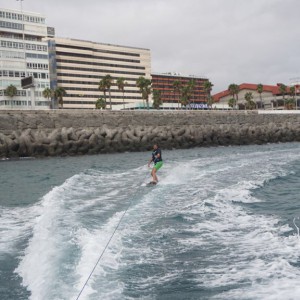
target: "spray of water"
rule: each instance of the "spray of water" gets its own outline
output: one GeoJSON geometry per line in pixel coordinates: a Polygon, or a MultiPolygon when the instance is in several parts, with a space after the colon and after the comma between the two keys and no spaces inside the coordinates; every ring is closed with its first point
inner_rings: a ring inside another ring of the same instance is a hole
{"type": "Polygon", "coordinates": [[[299,221],[299,217],[295,217],[293,220],[294,226],[296,227],[297,231],[297,236],[299,240],[299,227],[296,225],[295,220],[298,219],[299,221]]]}

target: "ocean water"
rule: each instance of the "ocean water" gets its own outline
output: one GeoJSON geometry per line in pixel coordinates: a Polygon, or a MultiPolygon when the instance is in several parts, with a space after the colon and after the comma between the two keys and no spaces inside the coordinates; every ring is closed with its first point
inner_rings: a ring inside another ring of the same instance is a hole
{"type": "Polygon", "coordinates": [[[299,236],[300,220],[300,143],[258,146],[203,148],[185,150],[163,151],[164,167],[158,172],[160,183],[154,187],[147,187],[150,176],[146,163],[151,153],[136,153],[12,161],[0,161],[0,300],[28,299],[41,300],[76,299],[94,267],[94,271],[78,299],[292,299],[300,299],[300,240],[299,236]],[[112,235],[114,235],[97,265],[99,257],[112,235]]]}

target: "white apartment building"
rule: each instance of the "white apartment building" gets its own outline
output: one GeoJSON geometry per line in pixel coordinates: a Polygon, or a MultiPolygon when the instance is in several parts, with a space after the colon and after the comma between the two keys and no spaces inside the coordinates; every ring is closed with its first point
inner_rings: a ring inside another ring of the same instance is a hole
{"type": "Polygon", "coordinates": [[[48,52],[48,45],[47,41],[43,41],[43,37],[54,37],[54,28],[48,27],[45,23],[45,17],[37,13],[26,12],[0,8],[0,109],[46,109],[50,108],[48,100],[43,97],[42,93],[45,88],[50,87],[48,52]],[[33,75],[35,86],[32,90],[25,90],[21,88],[21,78],[33,75]],[[17,89],[17,95],[11,98],[6,95],[4,91],[10,85],[14,85],[17,89]]]}
{"type": "MultiPolygon", "coordinates": [[[[99,89],[99,81],[106,75],[110,74],[114,82],[111,88],[111,95],[112,109],[116,110],[125,108],[127,109],[141,106],[143,102],[141,94],[136,85],[136,80],[141,76],[151,79],[151,63],[150,50],[148,49],[114,45],[73,39],[61,38],[54,38],[49,40],[50,75],[51,79],[51,88],[62,87],[66,90],[66,95],[63,99],[63,108],[94,109],[96,101],[101,97],[104,98],[104,94],[99,89]],[[125,79],[126,84],[123,97],[123,92],[118,89],[115,81],[119,78],[125,79]]],[[[106,98],[107,108],[110,109],[109,92],[106,90],[106,98]]]]}

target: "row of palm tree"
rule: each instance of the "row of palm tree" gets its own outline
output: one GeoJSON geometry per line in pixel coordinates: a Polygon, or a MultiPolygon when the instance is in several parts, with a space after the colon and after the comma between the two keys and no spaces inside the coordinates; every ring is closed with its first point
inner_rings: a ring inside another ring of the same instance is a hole
{"type": "Polygon", "coordinates": [[[288,109],[293,109],[297,106],[296,101],[297,101],[296,96],[296,87],[294,86],[290,86],[289,88],[289,92],[287,86],[283,84],[280,84],[279,86],[279,90],[282,96],[283,100],[284,107],[288,109]],[[284,97],[288,94],[290,95],[290,98],[288,98],[284,97]]]}
{"type": "MultiPolygon", "coordinates": [[[[238,96],[239,94],[240,88],[238,84],[233,83],[228,86],[228,90],[230,94],[233,97],[228,100],[228,105],[233,108],[237,106],[239,98],[238,96]]],[[[256,106],[254,101],[251,99],[253,99],[253,95],[252,92],[247,92],[244,97],[246,101],[246,107],[250,108],[248,109],[253,109],[253,103],[255,108],[255,106],[256,106]]],[[[256,90],[259,95],[261,104],[261,107],[263,107],[262,95],[264,88],[262,84],[260,83],[261,84],[257,84],[256,90]]]]}
{"type": "MultiPolygon", "coordinates": [[[[114,81],[111,75],[107,74],[109,75],[106,75],[100,80],[99,85],[99,90],[103,92],[104,96],[104,99],[103,98],[99,98],[98,100],[102,99],[101,101],[97,101],[99,107],[99,103],[101,103],[101,108],[105,108],[106,106],[106,95],[107,89],[109,93],[110,109],[112,109],[111,94],[111,88],[114,84],[114,81]],[[104,103],[103,102],[102,100],[104,100],[104,103]]],[[[121,77],[116,80],[116,84],[118,88],[123,94],[123,105],[125,109],[125,104],[124,95],[125,87],[127,84],[128,83],[124,80],[126,79],[121,77]]]]}
{"type": "MultiPolygon", "coordinates": [[[[282,96],[284,107],[289,108],[290,108],[295,105],[296,90],[295,86],[293,86],[289,87],[289,94],[288,92],[288,88],[285,84],[280,84],[279,87],[279,91],[282,96]],[[285,98],[288,93],[292,98],[287,99],[285,98]]],[[[228,86],[228,90],[232,98],[228,100],[228,105],[231,107],[236,107],[238,102],[239,85],[233,83],[228,86]]],[[[253,99],[253,95],[252,92],[245,93],[246,107],[250,109],[254,109],[256,107],[255,102],[251,99],[253,99]],[[253,106],[254,103],[254,108],[253,106]]],[[[259,95],[261,108],[263,108],[263,103],[262,94],[264,90],[264,88],[263,84],[259,83],[256,87],[256,91],[259,95]]]]}
{"type": "MultiPolygon", "coordinates": [[[[239,85],[233,83],[228,86],[228,90],[229,92],[232,97],[233,98],[229,99],[228,104],[230,107],[236,107],[239,99],[238,96],[240,89],[239,85]]],[[[254,102],[252,101],[253,97],[253,94],[250,92],[245,94],[246,106],[252,107],[254,102]]],[[[261,107],[263,107],[262,97],[261,93],[262,94],[264,89],[262,84],[261,83],[257,85],[256,90],[259,95],[261,104],[261,107]]]]}
{"type": "MultiPolygon", "coordinates": [[[[63,97],[66,96],[66,92],[64,88],[60,87],[58,87],[54,90],[53,90],[49,88],[45,88],[43,92],[43,97],[47,99],[49,102],[49,99],[54,97],[54,98],[58,100],[58,101],[62,108],[63,106],[63,97]]],[[[4,94],[11,98],[12,101],[17,94],[17,87],[12,84],[5,89],[4,94]]]]}
{"type": "MultiPolygon", "coordinates": [[[[110,109],[112,109],[111,94],[111,86],[116,85],[123,94],[123,104],[125,110],[125,101],[124,97],[125,87],[127,83],[124,78],[121,77],[114,81],[111,75],[107,74],[101,79],[99,83],[99,90],[103,92],[104,98],[100,97],[95,104],[96,108],[101,109],[105,109],[107,101],[106,100],[106,94],[108,90],[109,96],[110,109]]],[[[196,83],[194,78],[185,84],[178,80],[174,80],[173,84],[174,98],[178,92],[178,109],[180,104],[185,107],[190,104],[194,94],[194,90],[196,83]]],[[[157,90],[152,91],[151,84],[151,80],[142,76],[137,79],[136,84],[142,96],[143,102],[145,101],[147,109],[149,109],[149,96],[153,93],[153,107],[158,109],[161,104],[162,106],[161,93],[157,90]]],[[[63,99],[67,94],[66,90],[62,87],[58,87],[54,90],[49,88],[45,88],[43,92],[43,97],[47,99],[50,103],[51,98],[57,99],[61,109],[63,106],[63,99]]],[[[206,81],[204,85],[204,91],[205,89],[207,103],[211,106],[212,102],[211,92],[213,85],[210,81],[206,81]]],[[[17,94],[17,88],[12,85],[6,88],[6,95],[12,98],[17,94]]],[[[144,105],[145,108],[145,102],[144,105]]]]}
{"type": "MultiPolygon", "coordinates": [[[[106,92],[109,91],[110,110],[112,108],[111,97],[111,87],[116,84],[119,90],[123,92],[123,100],[124,108],[125,110],[124,93],[125,87],[127,84],[124,78],[118,78],[115,82],[110,75],[106,75],[100,80],[99,85],[99,90],[103,92],[104,96],[104,105],[103,102],[103,98],[99,98],[96,105],[97,108],[106,108],[106,92]]],[[[181,103],[181,106],[190,106],[191,100],[193,97],[196,84],[195,80],[193,79],[188,82],[184,84],[179,80],[175,80],[173,83],[174,98],[176,98],[177,93],[178,109],[181,103]]],[[[147,109],[149,109],[149,96],[153,93],[153,107],[158,108],[162,103],[161,98],[161,94],[159,91],[155,90],[152,91],[151,84],[151,80],[142,76],[137,79],[136,84],[142,96],[143,102],[146,102],[147,109]]],[[[206,94],[206,99],[209,106],[212,106],[213,100],[211,96],[211,92],[213,85],[210,81],[207,80],[204,85],[204,89],[206,94]]],[[[145,103],[143,105],[145,108],[145,103]]]]}
{"type": "MultiPolygon", "coordinates": [[[[180,105],[186,107],[188,104],[189,108],[191,103],[191,98],[193,98],[194,94],[194,90],[196,85],[196,81],[193,79],[184,84],[179,80],[175,80],[173,83],[173,87],[174,97],[176,100],[176,93],[177,95],[178,109],[180,105]]],[[[206,80],[204,84],[204,90],[206,94],[206,98],[207,104],[211,107],[213,102],[213,98],[211,96],[211,92],[213,85],[210,81],[206,80]]]]}
{"type": "MultiPolygon", "coordinates": [[[[55,98],[53,99],[57,99],[61,109],[62,107],[63,109],[63,96],[64,98],[67,94],[66,90],[62,87],[58,87],[54,90],[49,88],[45,88],[42,93],[44,98],[46,98],[50,103],[50,99],[55,98]]],[[[54,108],[54,106],[52,103],[52,108],[54,108]]]]}
{"type": "MultiPolygon", "coordinates": [[[[125,100],[124,98],[125,86],[127,86],[127,83],[124,78],[120,77],[115,82],[110,74],[106,75],[100,80],[99,85],[99,90],[103,92],[105,105],[102,105],[101,108],[106,107],[106,93],[108,90],[109,94],[110,109],[112,109],[111,94],[111,87],[115,84],[118,88],[123,94],[123,106],[125,110],[125,100]]],[[[137,79],[136,84],[136,85],[139,89],[142,96],[143,102],[145,99],[147,107],[149,110],[149,97],[152,91],[151,88],[151,80],[142,76],[137,79]]],[[[98,106],[99,108],[99,103],[103,103],[102,102],[98,102],[98,106]]]]}
{"type": "MultiPolygon", "coordinates": [[[[285,98],[286,92],[286,88],[282,87],[281,89],[281,93],[283,97],[284,103],[284,107],[287,109],[294,109],[295,105],[295,94],[294,87],[292,87],[292,91],[290,91],[290,96],[291,94],[292,98],[285,98]],[[285,90],[285,94],[284,92],[285,90]]],[[[254,101],[253,100],[253,93],[251,92],[247,92],[244,97],[246,101],[245,108],[251,110],[256,108],[256,105],[254,101]]]]}

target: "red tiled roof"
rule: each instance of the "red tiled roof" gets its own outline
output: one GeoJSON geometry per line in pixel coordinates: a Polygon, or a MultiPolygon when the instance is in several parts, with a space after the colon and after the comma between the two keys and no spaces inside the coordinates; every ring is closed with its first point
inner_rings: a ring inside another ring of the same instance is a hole
{"type": "MultiPolygon", "coordinates": [[[[273,95],[277,95],[281,94],[279,89],[280,83],[276,84],[278,85],[263,85],[263,91],[266,92],[272,92],[273,95]]],[[[251,90],[256,91],[257,87],[257,84],[254,84],[244,83],[239,85],[239,90],[251,90]]],[[[214,101],[218,102],[222,98],[226,96],[230,95],[230,93],[228,90],[224,90],[224,91],[218,93],[214,95],[213,96],[214,101]]],[[[287,87],[287,92],[289,92],[289,87],[287,87]]]]}

